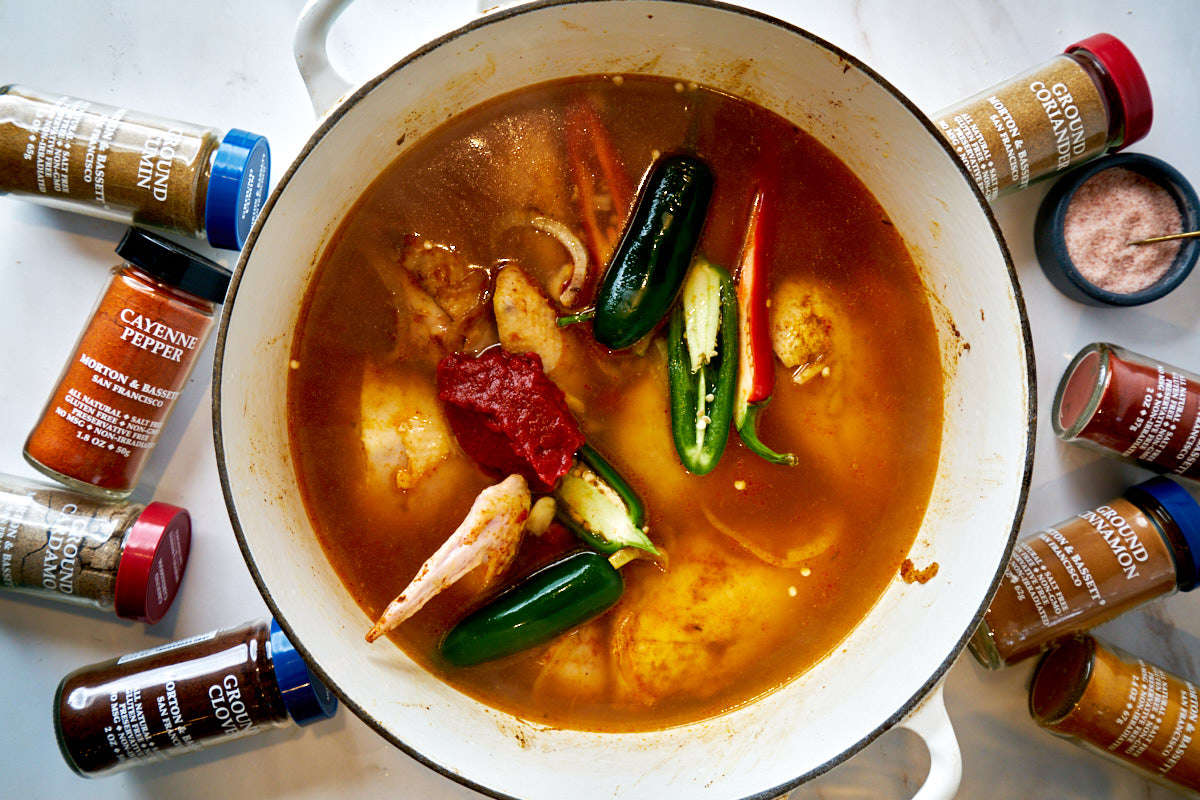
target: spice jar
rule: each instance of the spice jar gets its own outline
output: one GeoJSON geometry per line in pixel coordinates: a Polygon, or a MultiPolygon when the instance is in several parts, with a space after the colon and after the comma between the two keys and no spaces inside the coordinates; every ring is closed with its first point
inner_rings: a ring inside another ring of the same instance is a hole
{"type": "Polygon", "coordinates": [[[312,673],[275,621],[268,619],[200,635],[76,670],[61,681],[54,700],[53,717],[59,748],[69,766],[83,777],[95,777],[135,765],[170,757],[293,722],[301,726],[334,716],[338,700],[312,673]]]}
{"type": "Polygon", "coordinates": [[[152,225],[206,239],[215,247],[240,250],[262,205],[269,180],[270,157],[266,138],[240,129],[223,131],[16,85],[0,86],[0,190],[46,205],[139,225],[152,225]]]}
{"type": "Polygon", "coordinates": [[[1195,589],[1200,571],[1200,507],[1184,488],[1161,476],[1131,487],[1123,496],[1039,532],[1016,545],[997,592],[969,646],[976,658],[989,669],[1010,665],[1039,652],[1055,640],[1094,627],[1157,596],[1195,589]]]}
{"type": "Polygon", "coordinates": [[[116,250],[128,262],[116,268],[43,413],[26,442],[24,455],[33,468],[73,488],[108,499],[123,499],[130,494],[210,330],[217,305],[222,302],[231,277],[228,270],[169,241],[139,229],[130,229],[116,250]]]}
{"type": "Polygon", "coordinates": [[[1025,188],[1033,180],[1068,169],[1101,154],[1126,147],[1145,136],[1152,124],[1153,106],[1148,84],[1136,58],[1119,39],[1103,32],[1076,43],[1046,63],[1011,78],[935,115],[935,124],[953,148],[989,202],[1004,193],[1025,188]]]}
{"type": "Polygon", "coordinates": [[[1030,712],[1037,723],[1053,733],[1138,770],[1161,783],[1200,791],[1200,744],[1194,739],[1200,705],[1196,685],[1087,636],[1065,640],[1045,655],[1034,675],[1030,691],[1030,712]]]}
{"type": "Polygon", "coordinates": [[[186,510],[166,503],[134,504],[104,504],[61,488],[0,474],[0,583],[3,587],[110,610],[120,617],[155,623],[165,614],[175,597],[185,569],[190,548],[190,518],[186,510]]]}
{"type": "Polygon", "coordinates": [[[1092,343],[1082,348],[1068,367],[1058,387],[1051,413],[1051,422],[1058,437],[1065,442],[1077,443],[1105,451],[1154,470],[1170,472],[1200,482],[1200,376],[1107,343],[1092,343]]]}

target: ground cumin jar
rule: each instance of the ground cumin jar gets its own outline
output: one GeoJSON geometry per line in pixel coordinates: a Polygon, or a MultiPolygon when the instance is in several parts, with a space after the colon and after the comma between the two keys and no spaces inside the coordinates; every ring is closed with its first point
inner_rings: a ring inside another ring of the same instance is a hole
{"type": "Polygon", "coordinates": [[[1131,487],[1123,496],[1039,532],[1016,545],[997,592],[968,647],[983,665],[994,668],[1010,665],[1038,653],[1057,639],[1092,628],[1157,596],[1195,589],[1200,571],[1200,507],[1185,489],[1161,476],[1131,487]]]}
{"type": "Polygon", "coordinates": [[[32,482],[12,476],[0,475],[0,587],[80,603],[115,612],[116,616],[154,623],[163,617],[174,599],[185,569],[190,548],[190,518],[186,510],[166,503],[134,504],[106,504],[61,488],[32,482]]]}
{"type": "Polygon", "coordinates": [[[1058,437],[1064,441],[1097,448],[1158,471],[1172,472],[1182,477],[1200,481],[1200,376],[1108,343],[1092,343],[1083,348],[1069,365],[1058,387],[1051,413],[1051,422],[1058,437]]]}
{"type": "Polygon", "coordinates": [[[1052,732],[1138,770],[1160,782],[1200,792],[1200,745],[1195,738],[1200,702],[1195,684],[1086,636],[1065,640],[1047,653],[1037,668],[1030,689],[1030,712],[1037,723],[1052,732]]]}
{"type": "Polygon", "coordinates": [[[1147,81],[1135,57],[1119,39],[1103,32],[1071,45],[1062,55],[935,114],[935,123],[989,201],[1004,193],[1025,188],[1032,181],[1067,169],[1102,154],[1128,146],[1146,135],[1152,123],[1153,105],[1147,81]]]}
{"type": "Polygon", "coordinates": [[[58,744],[67,764],[81,776],[95,777],[148,761],[154,761],[293,722],[301,726],[334,716],[338,700],[309,670],[304,661],[274,620],[268,619],[193,637],[76,670],[61,681],[54,700],[53,715],[58,744]]]}
{"type": "Polygon", "coordinates": [[[237,128],[226,132],[17,85],[0,86],[0,193],[10,193],[42,204],[128,223],[157,226],[208,240],[215,247],[240,250],[254,220],[261,209],[269,181],[270,157],[266,138],[237,128]]]}
{"type": "Polygon", "coordinates": [[[75,489],[109,499],[123,499],[130,494],[212,326],[217,305],[223,301],[230,279],[230,271],[165,239],[138,229],[130,229],[116,250],[128,262],[118,268],[89,320],[43,413],[26,442],[24,454],[30,464],[43,473],[75,489]]]}

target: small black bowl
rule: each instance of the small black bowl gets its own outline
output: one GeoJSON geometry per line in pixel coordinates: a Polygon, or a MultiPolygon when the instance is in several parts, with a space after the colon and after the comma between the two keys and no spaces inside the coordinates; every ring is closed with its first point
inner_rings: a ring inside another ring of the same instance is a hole
{"type": "Polygon", "coordinates": [[[1049,280],[1064,294],[1078,301],[1095,306],[1132,306],[1148,303],[1161,298],[1176,288],[1189,274],[1200,256],[1200,239],[1184,239],[1170,267],[1158,281],[1143,290],[1132,293],[1117,293],[1105,290],[1086,280],[1073,263],[1068,253],[1063,230],[1068,206],[1077,189],[1092,176],[1107,169],[1121,167],[1138,173],[1163,187],[1171,194],[1180,210],[1184,231],[1200,229],[1200,200],[1192,186],[1178,171],[1162,160],[1140,153],[1123,153],[1098,159],[1069,173],[1055,183],[1042,202],[1035,223],[1035,249],[1042,268],[1049,280]]]}

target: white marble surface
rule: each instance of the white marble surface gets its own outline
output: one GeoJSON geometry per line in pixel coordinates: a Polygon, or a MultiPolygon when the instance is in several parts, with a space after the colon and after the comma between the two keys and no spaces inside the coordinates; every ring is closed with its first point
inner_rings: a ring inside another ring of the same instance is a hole
{"type": "MultiPolygon", "coordinates": [[[[286,729],[85,785],[59,759],[50,723],[50,700],[60,677],[77,666],[266,613],[236,548],[220,495],[212,444],[207,363],[197,370],[147,471],[146,488],[192,509],[196,530],[192,562],[178,602],[165,621],[151,628],[21,597],[0,597],[0,693],[6,714],[0,729],[0,795],[205,798],[214,796],[466,798],[476,796],[396,751],[350,714],[305,730],[286,729]]],[[[91,3],[81,0],[0,3],[0,78],[214,125],[244,127],[270,136],[278,176],[313,128],[309,103],[291,60],[290,34],[301,0],[91,3]]],[[[862,58],[930,112],[1052,55],[1069,42],[1103,29],[1123,37],[1143,62],[1157,101],[1155,129],[1135,150],[1163,157],[1198,182],[1200,5],[1191,0],[1078,2],[950,0],[846,2],[766,0],[749,4],[806,28],[862,58]]],[[[30,475],[19,449],[106,277],[121,227],[0,197],[0,472],[30,475]]],[[[961,798],[1167,798],[1173,794],[1042,733],[1024,711],[1028,666],[987,674],[966,657],[949,674],[946,701],[965,755],[961,798]]],[[[1110,340],[1200,370],[1200,277],[1165,300],[1137,310],[1096,310],[1068,301],[1051,288],[1033,260],[1031,225],[1044,185],[996,204],[1026,295],[1038,355],[1039,409],[1044,417],[1059,375],[1071,354],[1092,339],[1110,340]]],[[[360,1],[334,31],[334,63],[363,79],[427,40],[472,18],[475,4],[465,0],[438,4],[360,1]]],[[[1117,494],[1145,473],[1058,443],[1041,420],[1026,532],[1117,494]]],[[[914,735],[889,733],[861,755],[794,793],[797,798],[908,798],[924,776],[928,756],[914,735]]],[[[1177,596],[1127,615],[1101,631],[1110,640],[1188,676],[1200,677],[1200,620],[1191,597],[1177,596]]]]}

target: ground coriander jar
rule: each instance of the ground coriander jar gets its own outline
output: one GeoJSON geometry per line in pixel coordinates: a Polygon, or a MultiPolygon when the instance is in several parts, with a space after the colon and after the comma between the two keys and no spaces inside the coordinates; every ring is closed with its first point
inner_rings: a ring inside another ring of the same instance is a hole
{"type": "Polygon", "coordinates": [[[1062,171],[1110,151],[1121,149],[1144,137],[1152,124],[1153,104],[1145,75],[1131,51],[1116,37],[1102,32],[1075,43],[1051,60],[935,114],[934,120],[989,202],[1004,193],[1025,188],[1033,180],[1062,171]]]}
{"type": "Polygon", "coordinates": [[[1200,697],[1193,683],[1086,636],[1065,640],[1047,653],[1036,669],[1030,688],[1029,710],[1037,723],[1051,732],[1137,770],[1162,783],[1200,793],[1200,745],[1195,736],[1200,710],[1200,697]]]}
{"type": "Polygon", "coordinates": [[[1200,482],[1200,376],[1109,343],[1092,343],[1082,349],[1067,368],[1057,389],[1051,413],[1051,424],[1060,440],[1102,450],[1154,470],[1168,472],[1200,482]]]}
{"type": "Polygon", "coordinates": [[[216,307],[223,301],[231,273],[219,265],[154,234],[131,228],[116,250],[128,262],[118,267],[88,322],[43,413],[26,442],[24,454],[30,464],[43,473],[75,489],[108,499],[123,499],[130,494],[213,324],[216,307]]]}
{"type": "Polygon", "coordinates": [[[976,659],[989,668],[1005,667],[1038,653],[1058,639],[1089,629],[1156,597],[1194,589],[1200,576],[1200,506],[1184,488],[1161,476],[1131,487],[1123,496],[1043,530],[1017,544],[995,595],[969,646],[976,659]]]}
{"type": "Polygon", "coordinates": [[[54,700],[53,717],[59,748],[68,765],[81,776],[96,777],[138,764],[188,752],[292,722],[301,726],[334,716],[338,699],[316,678],[275,621],[267,619],[186,639],[76,670],[61,681],[54,700]]]}
{"type": "Polygon", "coordinates": [[[118,616],[154,624],[162,618],[174,600],[186,566],[190,548],[190,518],[186,510],[166,503],[134,504],[106,504],[59,487],[36,483],[12,476],[0,475],[0,587],[80,603],[114,612],[118,616]]]}
{"type": "Polygon", "coordinates": [[[16,85],[0,86],[0,191],[47,205],[123,222],[156,226],[208,240],[213,247],[240,250],[264,201],[269,180],[270,156],[266,138],[240,129],[223,131],[16,85]]]}

